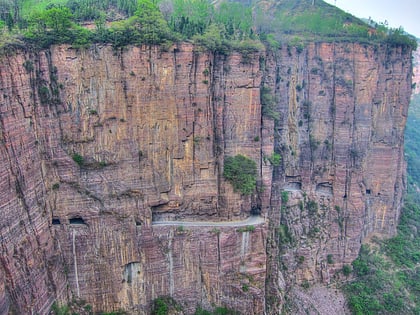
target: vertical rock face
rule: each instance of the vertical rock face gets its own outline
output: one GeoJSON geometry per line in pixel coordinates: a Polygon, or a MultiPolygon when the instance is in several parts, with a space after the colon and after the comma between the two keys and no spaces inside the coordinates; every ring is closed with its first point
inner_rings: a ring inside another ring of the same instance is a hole
{"type": "Polygon", "coordinates": [[[420,58],[420,49],[415,50],[417,51],[413,51],[413,85],[412,94],[415,95],[420,93],[420,66],[419,62],[420,58]]]}
{"type": "MultiPolygon", "coordinates": [[[[188,314],[193,313],[198,303],[209,309],[214,305],[226,305],[243,313],[252,313],[259,314],[264,313],[266,265],[265,247],[266,243],[265,226],[263,225],[251,231],[225,227],[221,228],[171,227],[155,226],[149,244],[144,253],[144,277],[140,277],[139,282],[144,285],[143,305],[157,296],[170,295],[185,305],[184,309],[188,314]]],[[[132,296],[139,296],[137,290],[126,284],[122,293],[128,297],[132,296]]],[[[131,303],[127,303],[128,308],[131,303]]]]}
{"type": "Polygon", "coordinates": [[[223,60],[215,60],[211,55],[194,53],[192,45],[182,45],[169,52],[161,52],[159,48],[131,48],[126,51],[114,51],[109,46],[79,52],[63,46],[35,55],[19,53],[11,57],[6,57],[2,73],[2,160],[3,166],[2,199],[2,272],[7,280],[2,286],[2,308],[7,309],[16,304],[18,314],[26,308],[41,312],[50,306],[55,296],[64,299],[74,297],[86,300],[97,310],[127,309],[147,313],[150,309],[150,301],[163,294],[186,298],[186,309],[195,308],[197,304],[226,303],[236,298],[239,309],[245,310],[249,307],[259,314],[264,307],[265,255],[265,226],[248,236],[246,255],[240,251],[239,233],[233,228],[221,232],[218,239],[198,232],[186,237],[174,237],[174,228],[165,235],[159,235],[161,228],[153,227],[152,221],[174,219],[221,221],[246,218],[259,201],[255,198],[239,196],[221,177],[225,155],[243,154],[256,161],[260,170],[260,143],[253,138],[260,137],[261,117],[259,91],[261,76],[257,61],[244,64],[240,55],[233,55],[223,60]],[[238,274],[250,283],[243,283],[251,292],[246,294],[241,291],[243,279],[238,274]],[[30,293],[26,301],[16,297],[23,291],[30,293]],[[179,252],[190,244],[191,256],[179,252]],[[187,285],[206,282],[208,287],[187,285]],[[173,252],[171,259],[161,246],[173,252]],[[173,282],[167,281],[169,272],[173,274],[173,282]],[[63,292],[67,281],[70,291],[63,292]],[[248,273],[248,260],[253,262],[248,273]],[[204,261],[195,261],[202,255],[204,261]]]}
{"type": "Polygon", "coordinates": [[[411,61],[409,52],[396,49],[348,44],[312,44],[299,53],[293,48],[258,54],[246,60],[239,54],[223,56],[195,52],[192,45],[181,44],[167,52],[155,47],[132,47],[119,51],[106,46],[80,51],[62,45],[37,54],[18,52],[12,56],[3,56],[0,70],[0,100],[1,208],[0,313],[46,313],[55,298],[63,301],[79,298],[87,301],[97,311],[122,309],[141,314],[150,312],[150,302],[158,296],[169,295],[181,302],[188,314],[198,306],[226,305],[247,314],[273,313],[281,307],[283,290],[296,283],[321,281],[328,282],[337,270],[356,257],[362,241],[373,235],[388,236],[395,232],[404,186],[403,133],[411,86],[411,61]],[[240,196],[222,176],[224,157],[242,154],[255,161],[259,170],[257,192],[250,196],[240,196]],[[155,221],[233,221],[248,218],[252,209],[267,216],[267,223],[247,229],[231,225],[218,228],[154,225],[155,221]],[[270,108],[261,108],[260,90],[270,94],[270,108]],[[282,155],[281,163],[273,162],[274,153],[282,155]]]}
{"type": "Polygon", "coordinates": [[[36,83],[33,78],[22,65],[25,60],[22,55],[10,57],[2,57],[0,73],[1,96],[0,103],[0,154],[1,158],[0,195],[1,204],[0,237],[1,248],[0,263],[0,310],[2,314],[12,313],[27,314],[34,312],[46,313],[56,296],[61,297],[67,281],[63,269],[63,256],[58,243],[54,240],[51,228],[50,183],[48,173],[51,169],[51,153],[61,140],[54,135],[59,132],[53,116],[54,111],[49,111],[48,107],[34,106],[34,97],[33,92],[36,88],[36,83]]]}
{"type": "Polygon", "coordinates": [[[277,110],[282,113],[276,128],[275,148],[283,157],[283,168],[274,174],[272,188],[279,187],[283,190],[282,206],[271,210],[281,212],[279,231],[282,264],[289,271],[284,273],[291,283],[296,282],[320,280],[327,282],[345,264],[349,264],[357,255],[362,241],[374,235],[385,237],[395,234],[405,183],[405,164],[403,154],[403,134],[410,94],[411,61],[407,53],[399,49],[391,49],[350,44],[313,44],[300,53],[286,50],[268,59],[270,70],[265,80],[275,93],[278,100],[277,110]]]}

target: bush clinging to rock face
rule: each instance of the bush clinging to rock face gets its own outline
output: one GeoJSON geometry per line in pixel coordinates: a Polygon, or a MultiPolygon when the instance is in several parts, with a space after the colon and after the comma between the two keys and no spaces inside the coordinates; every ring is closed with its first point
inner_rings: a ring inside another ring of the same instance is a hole
{"type": "Polygon", "coordinates": [[[242,155],[237,155],[233,157],[226,157],[224,163],[224,169],[223,176],[231,183],[235,190],[240,192],[244,195],[249,195],[253,193],[256,187],[256,183],[257,169],[256,163],[252,160],[242,155]]]}

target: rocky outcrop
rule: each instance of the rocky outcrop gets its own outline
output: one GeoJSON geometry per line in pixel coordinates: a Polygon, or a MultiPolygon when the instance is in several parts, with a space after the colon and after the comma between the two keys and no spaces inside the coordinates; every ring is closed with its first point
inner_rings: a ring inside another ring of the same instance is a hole
{"type": "Polygon", "coordinates": [[[411,53],[396,48],[363,46],[356,44],[311,44],[302,51],[286,47],[275,52],[262,52],[246,58],[237,53],[224,56],[196,52],[191,44],[180,44],[165,52],[159,47],[132,47],[117,51],[109,46],[95,46],[84,51],[61,45],[39,53],[19,52],[3,57],[0,69],[1,209],[0,232],[1,240],[0,289],[0,313],[46,313],[53,301],[85,300],[95,311],[125,309],[133,313],[148,314],[153,299],[167,294],[180,302],[188,315],[198,306],[226,305],[247,314],[274,313],[283,306],[284,292],[297,283],[329,282],[344,264],[350,263],[357,255],[361,242],[373,235],[388,236],[395,232],[404,187],[403,132],[411,87],[411,53]],[[243,154],[258,163],[257,191],[250,196],[242,196],[222,177],[224,157],[243,154]],[[266,223],[247,227],[206,227],[160,226],[152,223],[165,220],[221,222],[243,220],[252,212],[266,216],[266,223]],[[274,162],[275,153],[282,155],[281,163],[274,162]]]}

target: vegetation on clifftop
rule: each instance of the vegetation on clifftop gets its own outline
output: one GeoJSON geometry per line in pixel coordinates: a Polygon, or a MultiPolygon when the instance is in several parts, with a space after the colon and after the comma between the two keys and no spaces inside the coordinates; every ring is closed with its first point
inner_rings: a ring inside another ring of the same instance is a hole
{"type": "Polygon", "coordinates": [[[354,41],[370,43],[383,43],[393,46],[416,47],[416,41],[401,29],[388,29],[384,24],[366,23],[343,11],[322,1],[292,0],[247,3],[223,1],[211,2],[206,0],[39,0],[5,0],[0,3],[0,46],[8,46],[28,42],[37,47],[44,48],[52,44],[69,43],[76,47],[82,47],[94,43],[110,43],[117,47],[133,44],[165,44],[181,40],[191,40],[209,50],[225,53],[231,50],[240,50],[248,53],[263,49],[261,43],[265,43],[267,47],[276,48],[284,44],[300,48],[308,41],[354,41]]]}

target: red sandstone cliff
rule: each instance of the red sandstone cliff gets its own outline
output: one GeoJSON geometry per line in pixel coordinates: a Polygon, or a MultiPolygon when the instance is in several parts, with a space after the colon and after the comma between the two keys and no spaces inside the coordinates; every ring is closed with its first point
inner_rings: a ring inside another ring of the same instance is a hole
{"type": "Polygon", "coordinates": [[[63,45],[38,54],[19,52],[2,58],[0,70],[0,102],[1,208],[0,313],[46,313],[54,300],[68,301],[75,297],[85,300],[97,310],[125,309],[133,313],[148,314],[151,300],[162,295],[171,295],[183,305],[188,314],[197,306],[226,305],[248,314],[275,313],[282,305],[285,290],[302,281],[329,282],[334,273],[357,256],[361,241],[374,234],[388,236],[395,232],[404,186],[403,133],[411,86],[411,54],[398,49],[347,44],[312,44],[300,53],[290,49],[258,54],[245,61],[239,53],[224,57],[195,52],[190,44],[182,44],[166,52],[154,47],[134,47],[116,51],[107,45],[79,51],[63,45]],[[241,196],[222,177],[224,157],[242,153],[258,163],[258,193],[247,197],[241,196]],[[207,228],[152,225],[157,220],[222,221],[239,220],[249,216],[252,209],[259,209],[268,219],[266,224],[258,224],[253,232],[233,227],[207,228]],[[270,88],[276,101],[274,108],[280,115],[277,121],[261,115],[260,88],[262,84],[270,88]],[[268,159],[275,151],[282,155],[282,165],[272,167],[268,159]],[[73,160],[78,155],[81,166],[73,160]]]}
{"type": "Polygon", "coordinates": [[[361,242],[373,236],[386,237],[395,234],[405,185],[405,163],[403,155],[403,134],[410,95],[411,73],[411,63],[409,54],[401,49],[392,49],[351,44],[313,44],[301,53],[281,51],[278,56],[272,57],[267,68],[271,69],[265,80],[277,91],[278,109],[282,114],[276,134],[275,147],[283,156],[283,167],[273,174],[272,205],[272,213],[281,212],[278,216],[271,214],[273,226],[279,227],[274,239],[279,240],[272,245],[273,256],[279,256],[281,274],[285,278],[284,289],[289,289],[296,283],[312,284],[320,281],[328,283],[338,276],[343,264],[350,264],[358,254],[361,242]],[[278,192],[278,186],[288,192],[288,202],[282,202],[278,192]]]}

